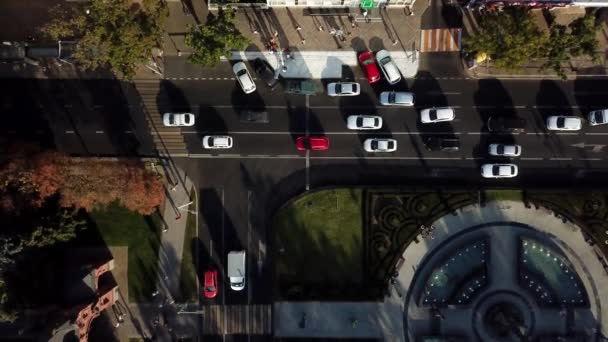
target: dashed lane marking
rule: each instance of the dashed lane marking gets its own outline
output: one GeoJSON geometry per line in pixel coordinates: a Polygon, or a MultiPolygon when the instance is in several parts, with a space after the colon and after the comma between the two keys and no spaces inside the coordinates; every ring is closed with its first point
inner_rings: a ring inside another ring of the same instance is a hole
{"type": "Polygon", "coordinates": [[[102,134],[105,132],[103,130],[99,130],[94,132],[97,134],[102,134]]]}
{"type": "Polygon", "coordinates": [[[544,158],[538,157],[523,157],[519,159],[524,160],[533,160],[535,161],[544,160],[544,158]]]}
{"type": "Polygon", "coordinates": [[[557,161],[569,161],[574,159],[572,158],[550,158],[550,160],[557,161]]]}

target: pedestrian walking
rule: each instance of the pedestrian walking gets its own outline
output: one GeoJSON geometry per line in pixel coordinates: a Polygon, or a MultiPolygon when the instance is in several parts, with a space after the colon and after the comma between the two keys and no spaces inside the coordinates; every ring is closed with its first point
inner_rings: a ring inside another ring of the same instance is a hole
{"type": "Polygon", "coordinates": [[[305,39],[302,39],[301,42],[302,45],[305,45],[306,41],[305,39]]]}
{"type": "Polygon", "coordinates": [[[302,28],[298,25],[296,25],[295,29],[297,30],[295,31],[300,31],[302,28]]]}
{"type": "Polygon", "coordinates": [[[318,30],[322,32],[323,30],[324,32],[323,26],[321,25],[319,25],[318,30]]]}
{"type": "Polygon", "coordinates": [[[365,10],[363,12],[363,16],[365,20],[366,23],[369,23],[368,12],[369,11],[365,10]]]}
{"type": "Polygon", "coordinates": [[[257,29],[254,29],[253,32],[253,34],[258,35],[259,33],[257,29]]]}

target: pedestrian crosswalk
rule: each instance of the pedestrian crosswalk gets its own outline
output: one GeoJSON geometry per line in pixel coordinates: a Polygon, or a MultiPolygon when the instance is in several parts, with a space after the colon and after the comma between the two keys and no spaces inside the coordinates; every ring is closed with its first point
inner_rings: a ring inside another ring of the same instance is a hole
{"type": "Polygon", "coordinates": [[[455,51],[459,51],[461,46],[461,38],[462,28],[447,28],[445,29],[433,29],[421,30],[421,44],[420,52],[436,52],[455,51]]]}
{"type": "Polygon", "coordinates": [[[237,334],[248,335],[264,335],[271,334],[272,330],[272,320],[271,305],[211,305],[204,308],[203,319],[203,335],[233,335],[237,334]]]}
{"type": "Polygon", "coordinates": [[[161,91],[160,81],[138,81],[135,85],[143,104],[142,108],[144,111],[150,134],[152,135],[153,141],[157,150],[161,155],[182,156],[187,156],[187,151],[183,136],[179,127],[165,127],[162,122],[162,114],[159,110],[158,105],[159,99],[164,95],[161,91]]]}

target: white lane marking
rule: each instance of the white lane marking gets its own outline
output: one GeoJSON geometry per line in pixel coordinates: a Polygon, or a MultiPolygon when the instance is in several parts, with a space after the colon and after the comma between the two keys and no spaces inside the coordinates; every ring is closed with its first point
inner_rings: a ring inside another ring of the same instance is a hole
{"type": "Polygon", "coordinates": [[[477,157],[466,157],[465,160],[481,160],[485,158],[477,157]]]}
{"type": "Polygon", "coordinates": [[[608,135],[608,132],[586,132],[588,133],[583,133],[586,135],[608,135]]]}
{"type": "Polygon", "coordinates": [[[601,158],[581,158],[578,160],[585,161],[598,161],[603,159],[601,158]]]}
{"type": "Polygon", "coordinates": [[[76,133],[72,130],[66,130],[65,133],[68,134],[73,134],[76,133]]]}
{"type": "Polygon", "coordinates": [[[550,158],[550,160],[557,161],[566,161],[573,160],[573,158],[550,158]]]}
{"type": "Polygon", "coordinates": [[[544,158],[540,157],[522,157],[519,159],[524,160],[536,160],[536,161],[540,160],[544,160],[544,158]]]}
{"type": "Polygon", "coordinates": [[[467,132],[468,135],[486,135],[490,134],[490,132],[467,132]]]}
{"type": "Polygon", "coordinates": [[[102,134],[105,132],[103,130],[99,130],[99,131],[94,132],[97,134],[102,134]]]}

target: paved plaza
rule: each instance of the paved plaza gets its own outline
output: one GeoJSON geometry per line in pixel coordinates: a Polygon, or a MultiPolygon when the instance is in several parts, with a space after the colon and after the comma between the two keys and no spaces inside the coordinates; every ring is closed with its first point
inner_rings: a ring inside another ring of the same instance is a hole
{"type": "Polygon", "coordinates": [[[427,338],[451,338],[457,341],[512,341],[516,335],[534,339],[547,338],[553,342],[558,336],[574,341],[601,341],[600,334],[607,335],[608,319],[605,313],[608,297],[608,277],[592,247],[587,243],[581,229],[543,208],[527,207],[521,202],[505,201],[464,207],[435,221],[433,235],[421,236],[405,252],[396,282],[390,289],[392,295],[382,303],[329,303],[313,302],[297,303],[283,302],[275,304],[275,335],[283,337],[304,337],[380,338],[386,340],[418,341],[427,338]]]}

